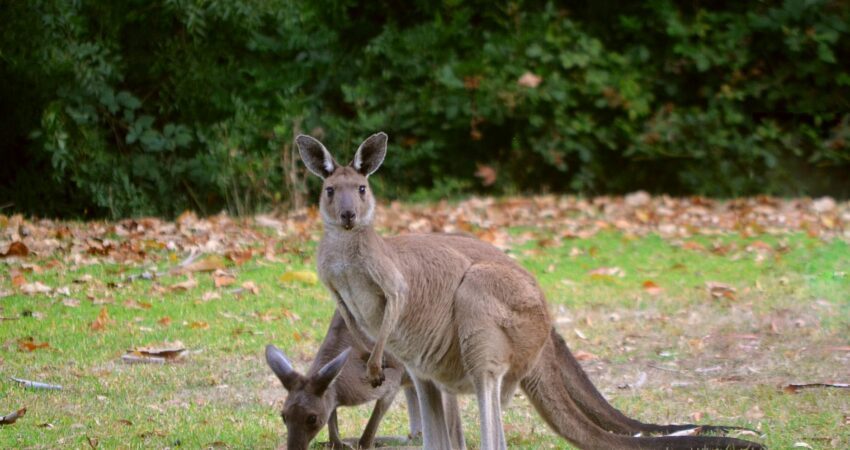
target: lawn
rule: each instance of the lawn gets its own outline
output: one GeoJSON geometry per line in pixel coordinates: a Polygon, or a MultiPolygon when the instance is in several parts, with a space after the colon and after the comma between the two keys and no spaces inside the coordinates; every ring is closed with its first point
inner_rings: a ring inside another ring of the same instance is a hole
{"type": "MultiPolygon", "coordinates": [[[[384,232],[444,230],[470,232],[505,249],[538,278],[548,298],[557,326],[607,399],[626,412],[645,421],[725,423],[755,428],[761,436],[744,436],[777,448],[850,448],[850,389],[824,387],[788,392],[788,383],[850,383],[850,260],[848,204],[839,204],[823,212],[808,201],[748,200],[742,204],[657,198],[584,200],[543,198],[385,206],[380,212],[384,232]]],[[[26,406],[26,414],[12,425],[0,425],[0,448],[276,448],[286,441],[278,412],[286,394],[262,359],[264,345],[271,342],[284,349],[300,368],[306,368],[324,334],[334,307],[314,273],[316,242],[322,230],[314,209],[283,215],[238,219],[222,216],[200,219],[186,213],[174,222],[149,219],[83,223],[27,220],[0,216],[0,252],[10,253],[0,261],[0,416],[26,406]],[[177,342],[186,349],[180,361],[133,365],[121,359],[130,350],[177,342]],[[63,386],[61,390],[25,389],[11,377],[63,386]]],[[[520,394],[504,414],[506,433],[510,448],[571,448],[549,431],[520,394]]],[[[341,434],[355,437],[362,431],[372,406],[341,410],[341,434]]],[[[406,414],[401,394],[380,428],[380,435],[406,435],[406,414]]],[[[473,398],[461,399],[468,445],[477,449],[477,409],[473,398]]]]}

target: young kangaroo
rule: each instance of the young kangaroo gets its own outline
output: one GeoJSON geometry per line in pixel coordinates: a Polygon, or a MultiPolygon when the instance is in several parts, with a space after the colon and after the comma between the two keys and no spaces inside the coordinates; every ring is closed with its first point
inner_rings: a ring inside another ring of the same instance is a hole
{"type": "Polygon", "coordinates": [[[322,144],[309,136],[297,136],[296,143],[307,168],[324,180],[320,208],[325,230],[318,251],[318,274],[337,302],[339,312],[357,342],[375,341],[365,369],[374,386],[384,381],[381,365],[385,347],[404,363],[414,382],[421,407],[425,449],[451,449],[439,388],[452,393],[475,393],[479,406],[482,449],[506,449],[500,411],[520,385],[534,406],[554,431],[582,449],[640,448],[649,449],[730,448],[763,448],[758,444],[734,438],[693,436],[636,437],[608,432],[606,428],[613,424],[619,433],[628,431],[628,423],[600,419],[595,412],[605,410],[592,395],[581,397],[581,380],[575,380],[565,359],[566,346],[553,330],[544,295],[533,276],[497,248],[465,235],[414,234],[380,238],[373,228],[375,203],[366,178],[379,168],[386,154],[387,135],[380,132],[363,141],[349,166],[340,166],[322,144]]]}
{"type": "MultiPolygon", "coordinates": [[[[357,349],[341,316],[336,312],[333,316],[326,336],[306,376],[298,373],[281,350],[271,344],[266,347],[265,354],[267,363],[289,393],[281,414],[287,429],[287,448],[291,450],[305,450],[316,435],[327,424],[331,446],[336,449],[346,448],[339,435],[336,408],[342,406],[356,406],[375,400],[373,412],[358,442],[358,448],[371,448],[374,443],[377,429],[384,415],[391,405],[400,387],[404,388],[408,407],[409,429],[409,439],[421,435],[421,423],[418,402],[414,388],[401,363],[389,354],[385,356],[384,363],[385,382],[379,387],[372,387],[365,378],[365,362],[370,354],[364,349],[357,349]]],[[[452,413],[448,420],[455,444],[460,448],[464,447],[457,401],[453,395],[446,394],[444,399],[447,410],[452,413]]]]}

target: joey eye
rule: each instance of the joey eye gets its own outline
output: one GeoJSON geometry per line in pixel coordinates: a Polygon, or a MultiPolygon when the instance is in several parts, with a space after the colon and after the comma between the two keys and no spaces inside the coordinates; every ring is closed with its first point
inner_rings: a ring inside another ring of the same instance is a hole
{"type": "Polygon", "coordinates": [[[325,189],[328,196],[333,196],[334,192],[334,188],[332,187],[328,187],[325,189]]]}
{"type": "Polygon", "coordinates": [[[318,420],[317,416],[312,414],[308,416],[306,420],[307,425],[312,426],[316,425],[316,424],[318,420]]]}
{"type": "Polygon", "coordinates": [[[366,186],[364,185],[360,185],[359,188],[359,193],[362,195],[366,193],[366,186]]]}

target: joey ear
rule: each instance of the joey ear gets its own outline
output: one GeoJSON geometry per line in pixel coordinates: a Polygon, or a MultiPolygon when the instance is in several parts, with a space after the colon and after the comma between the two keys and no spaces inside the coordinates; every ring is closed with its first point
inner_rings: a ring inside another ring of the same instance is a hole
{"type": "Polygon", "coordinates": [[[351,348],[349,347],[332,360],[326,364],[319,370],[311,381],[311,385],[316,395],[322,395],[331,383],[337,377],[348,360],[349,356],[351,352],[351,348]]]}
{"type": "Polygon", "coordinates": [[[328,151],[321,142],[310,136],[304,135],[298,135],[295,140],[298,147],[301,158],[309,170],[316,175],[324,179],[332,174],[335,169],[339,166],[328,151]]]}
{"type": "Polygon", "coordinates": [[[375,172],[381,165],[386,155],[388,135],[383,132],[378,132],[365,140],[358,149],[350,165],[357,171],[364,176],[368,176],[375,172]]]}
{"type": "Polygon", "coordinates": [[[272,370],[282,383],[285,388],[289,391],[294,387],[295,383],[301,376],[294,368],[283,352],[283,351],[273,345],[270,344],[266,346],[265,355],[267,363],[272,370]]]}

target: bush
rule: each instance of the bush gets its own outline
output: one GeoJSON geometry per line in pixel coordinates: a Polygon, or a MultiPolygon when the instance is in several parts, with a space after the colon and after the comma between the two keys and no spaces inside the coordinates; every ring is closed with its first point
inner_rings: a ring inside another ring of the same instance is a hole
{"type": "Polygon", "coordinates": [[[762,193],[785,195],[850,194],[843,172],[850,168],[850,38],[850,7],[845,2],[789,0],[782,2],[713,2],[704,7],[656,0],[645,2],[589,2],[566,9],[544,2],[397,2],[175,0],[112,2],[42,0],[6,3],[0,21],[3,122],[1,138],[8,144],[1,196],[14,202],[16,209],[36,214],[85,216],[174,215],[189,207],[208,214],[224,208],[243,214],[279,203],[302,203],[304,174],[292,157],[291,138],[300,131],[315,133],[346,162],[361,139],[380,128],[390,133],[393,151],[377,187],[390,197],[457,194],[475,189],[491,192],[562,191],[617,193],[640,188],[682,194],[726,196],[762,193]],[[474,175],[483,165],[499,173],[494,185],[484,187],[474,175]]]}

